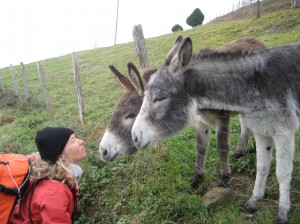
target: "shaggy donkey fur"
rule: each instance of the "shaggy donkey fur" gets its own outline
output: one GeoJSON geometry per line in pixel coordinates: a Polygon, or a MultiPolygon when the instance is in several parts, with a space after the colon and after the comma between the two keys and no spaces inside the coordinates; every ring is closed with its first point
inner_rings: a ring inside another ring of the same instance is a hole
{"type": "Polygon", "coordinates": [[[132,137],[136,147],[141,148],[147,147],[156,141],[173,135],[187,126],[199,111],[204,109],[223,110],[238,112],[246,122],[247,127],[253,131],[256,142],[257,160],[257,173],[253,193],[250,199],[245,203],[245,210],[251,212],[256,210],[256,202],[264,196],[267,177],[269,172],[274,144],[276,149],[276,173],[279,184],[279,211],[275,223],[288,223],[287,213],[290,209],[290,184],[293,168],[293,160],[295,147],[294,138],[295,133],[299,128],[300,111],[299,107],[300,99],[300,43],[252,52],[214,54],[207,56],[200,54],[192,55],[192,39],[179,36],[167,57],[165,62],[151,78],[145,89],[143,103],[132,129],[132,137]]]}

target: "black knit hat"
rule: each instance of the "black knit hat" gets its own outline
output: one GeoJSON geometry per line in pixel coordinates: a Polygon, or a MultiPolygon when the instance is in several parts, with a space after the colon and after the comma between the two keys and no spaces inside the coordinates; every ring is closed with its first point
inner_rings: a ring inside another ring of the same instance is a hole
{"type": "Polygon", "coordinates": [[[47,127],[43,129],[39,131],[38,130],[35,140],[35,142],[39,152],[42,159],[49,162],[53,164],[57,161],[59,157],[62,153],[70,137],[74,132],[71,129],[62,127],[47,127]]]}

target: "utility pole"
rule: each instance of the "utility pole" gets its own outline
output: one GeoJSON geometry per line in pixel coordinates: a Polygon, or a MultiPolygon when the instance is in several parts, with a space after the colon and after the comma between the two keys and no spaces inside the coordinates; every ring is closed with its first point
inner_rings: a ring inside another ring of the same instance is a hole
{"type": "Polygon", "coordinates": [[[119,4],[119,0],[117,0],[117,8],[116,21],[115,34],[114,45],[116,45],[117,32],[118,24],[118,18],[119,4]]]}

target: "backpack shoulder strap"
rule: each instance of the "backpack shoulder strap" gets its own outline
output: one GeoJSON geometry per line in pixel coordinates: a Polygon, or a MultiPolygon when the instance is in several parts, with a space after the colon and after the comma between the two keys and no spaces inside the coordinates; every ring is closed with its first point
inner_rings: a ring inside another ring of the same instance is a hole
{"type": "Polygon", "coordinates": [[[34,194],[34,190],[37,185],[39,181],[40,180],[33,180],[32,184],[30,188],[30,189],[32,192],[31,196],[30,197],[28,208],[28,211],[29,219],[31,223],[32,224],[34,224],[32,220],[31,208],[31,204],[32,198],[34,194]]]}

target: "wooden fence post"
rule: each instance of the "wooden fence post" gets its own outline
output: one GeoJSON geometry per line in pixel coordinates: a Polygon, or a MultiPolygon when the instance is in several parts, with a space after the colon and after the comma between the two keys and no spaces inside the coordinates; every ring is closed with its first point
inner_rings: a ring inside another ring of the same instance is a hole
{"type": "Polygon", "coordinates": [[[84,122],[84,108],[82,95],[81,90],[80,78],[79,73],[79,68],[77,59],[76,54],[75,52],[72,53],[72,57],[73,69],[74,77],[76,84],[77,95],[79,111],[80,121],[82,125],[84,122]]]}
{"type": "Polygon", "coordinates": [[[141,68],[145,68],[149,67],[147,52],[147,50],[143,33],[142,26],[140,25],[135,25],[133,29],[133,37],[135,44],[135,48],[137,55],[138,56],[141,68]]]}
{"type": "Polygon", "coordinates": [[[40,62],[37,62],[37,68],[39,77],[41,84],[41,88],[42,86],[43,93],[45,100],[46,105],[48,113],[51,113],[49,98],[47,89],[46,84],[45,77],[44,79],[42,68],[40,62]]]}
{"type": "Polygon", "coordinates": [[[5,92],[4,86],[2,78],[2,74],[0,72],[0,94],[4,94],[5,92]]]}
{"type": "Polygon", "coordinates": [[[257,0],[257,4],[256,2],[257,6],[256,20],[257,19],[259,19],[261,14],[259,13],[261,12],[260,7],[260,0],[257,0]]]}
{"type": "Polygon", "coordinates": [[[291,0],[291,8],[295,8],[300,7],[300,0],[291,0]]]}
{"type": "Polygon", "coordinates": [[[26,77],[25,68],[23,62],[20,62],[22,76],[23,86],[23,92],[25,99],[28,99],[29,95],[28,90],[28,86],[26,77]]]}
{"type": "Polygon", "coordinates": [[[10,64],[10,68],[13,81],[14,89],[15,96],[18,96],[17,83],[15,77],[14,69],[13,68],[12,64],[10,64]]]}

